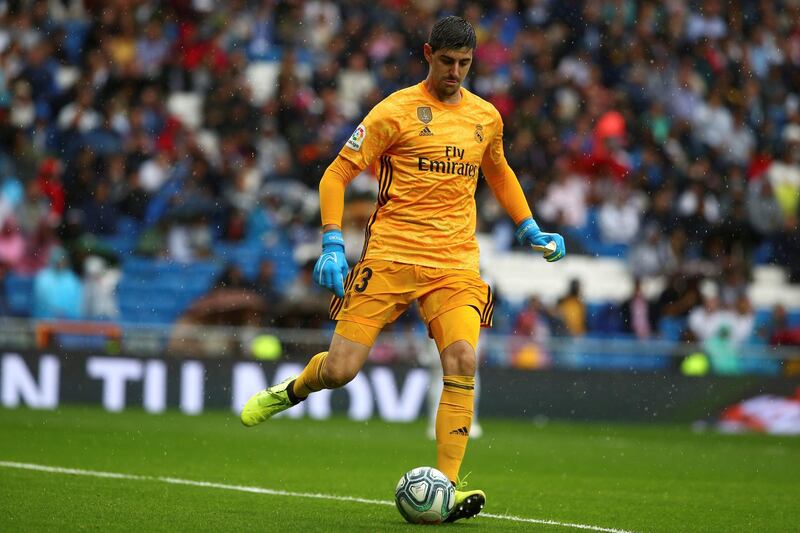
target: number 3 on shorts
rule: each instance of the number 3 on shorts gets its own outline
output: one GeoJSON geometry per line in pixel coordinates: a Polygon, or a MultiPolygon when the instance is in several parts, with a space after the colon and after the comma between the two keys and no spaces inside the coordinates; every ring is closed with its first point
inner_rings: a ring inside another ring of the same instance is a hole
{"type": "Polygon", "coordinates": [[[372,276],[373,272],[371,268],[365,267],[361,272],[361,278],[359,284],[355,285],[354,289],[356,292],[361,293],[365,291],[368,285],[368,283],[372,276]]]}

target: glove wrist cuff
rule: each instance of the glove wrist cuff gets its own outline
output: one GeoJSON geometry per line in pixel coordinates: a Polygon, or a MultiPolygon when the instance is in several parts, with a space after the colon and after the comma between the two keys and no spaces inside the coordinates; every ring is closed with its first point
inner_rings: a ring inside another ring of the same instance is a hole
{"type": "Polygon", "coordinates": [[[337,246],[344,250],[344,242],[343,237],[341,231],[337,230],[329,230],[324,233],[322,239],[322,246],[323,250],[335,246],[337,246]]]}
{"type": "Polygon", "coordinates": [[[516,238],[520,244],[525,244],[525,235],[532,230],[537,233],[541,231],[536,221],[532,218],[526,218],[516,227],[515,234],[516,238]]]}

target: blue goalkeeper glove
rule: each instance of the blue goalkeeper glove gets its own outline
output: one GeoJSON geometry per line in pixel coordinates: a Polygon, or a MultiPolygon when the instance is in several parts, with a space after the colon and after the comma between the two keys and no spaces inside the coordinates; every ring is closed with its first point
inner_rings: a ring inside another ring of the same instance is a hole
{"type": "Polygon", "coordinates": [[[323,233],[322,246],[322,253],[316,263],[314,268],[313,275],[315,282],[331,291],[338,297],[344,297],[344,281],[348,273],[349,269],[345,256],[344,242],[341,231],[337,230],[330,230],[323,233]]]}
{"type": "Polygon", "coordinates": [[[535,221],[531,218],[527,218],[520,223],[516,228],[515,235],[520,244],[529,245],[538,251],[543,253],[545,258],[549,262],[558,261],[566,255],[565,243],[563,237],[559,234],[542,232],[535,221]]]}

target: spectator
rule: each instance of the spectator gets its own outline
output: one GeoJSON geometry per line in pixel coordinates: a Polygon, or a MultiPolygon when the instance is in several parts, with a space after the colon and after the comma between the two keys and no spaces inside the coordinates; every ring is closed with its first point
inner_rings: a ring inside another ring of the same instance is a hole
{"type": "Polygon", "coordinates": [[[98,180],[95,185],[94,193],[86,199],[83,205],[84,225],[87,232],[96,235],[111,235],[115,233],[117,228],[118,211],[111,198],[111,189],[109,183],[103,180],[98,180]]]}
{"type": "Polygon", "coordinates": [[[61,166],[58,160],[51,158],[47,158],[41,163],[37,179],[39,188],[42,193],[48,200],[50,209],[49,216],[50,223],[57,223],[63,217],[65,210],[65,193],[61,179],[61,166]]]}
{"type": "Polygon", "coordinates": [[[783,305],[777,305],[773,307],[769,322],[764,329],[763,334],[770,345],[777,346],[800,346],[800,325],[790,326],[788,319],[788,315],[786,309],[783,305]]]}
{"type": "Polygon", "coordinates": [[[746,295],[741,295],[736,301],[733,308],[733,321],[731,329],[731,339],[734,344],[738,346],[750,342],[754,334],[755,328],[755,315],[750,301],[746,295]]]}
{"type": "Polygon", "coordinates": [[[754,34],[746,51],[748,64],[754,74],[759,78],[765,78],[773,65],[780,65],[784,60],[783,54],[776,42],[772,33],[762,27],[755,27],[754,34]]]}
{"type": "Polygon", "coordinates": [[[800,211],[797,214],[785,220],[783,227],[776,240],[776,247],[775,257],[777,264],[782,265],[787,267],[789,275],[789,281],[792,283],[800,283],[800,247],[800,211]]]}
{"type": "Polygon", "coordinates": [[[710,281],[705,281],[702,285],[701,289],[702,295],[702,305],[695,306],[688,315],[688,326],[690,331],[698,341],[704,342],[718,335],[722,327],[726,328],[725,338],[728,338],[730,333],[731,318],[730,314],[721,307],[716,285],[710,281]]]}
{"type": "Polygon", "coordinates": [[[33,298],[33,317],[41,319],[77,319],[81,317],[83,294],[83,288],[80,280],[69,266],[67,255],[61,247],[55,247],[50,254],[50,266],[44,268],[37,273],[34,279],[33,298]]]}
{"type": "Polygon", "coordinates": [[[20,267],[20,272],[27,274],[36,273],[50,262],[51,255],[53,250],[58,248],[58,241],[53,227],[48,224],[41,224],[30,234],[28,234],[28,240],[26,244],[26,252],[25,257],[20,267]]]}
{"type": "Polygon", "coordinates": [[[724,306],[720,300],[717,287],[712,282],[706,281],[703,285],[703,305],[696,307],[689,314],[688,325],[690,330],[699,341],[706,342],[712,340],[734,348],[749,341],[754,331],[754,314],[747,295],[740,295],[731,307],[724,306]]]}
{"type": "Polygon", "coordinates": [[[635,277],[634,282],[633,293],[629,299],[622,303],[622,322],[626,332],[633,334],[637,339],[641,340],[650,339],[654,334],[655,328],[653,304],[647,299],[642,290],[641,280],[635,277]]]}
{"type": "Polygon", "coordinates": [[[589,185],[586,179],[570,171],[566,160],[562,158],[557,161],[556,168],[556,178],[548,187],[546,195],[538,204],[538,211],[545,220],[560,227],[577,228],[582,228],[587,225],[588,212],[587,199],[589,192],[589,185]]]}
{"type": "Polygon", "coordinates": [[[668,279],[667,285],[657,299],[655,307],[658,320],[665,317],[674,318],[685,318],[689,313],[692,310],[702,303],[703,299],[699,287],[699,278],[695,276],[688,276],[682,273],[673,273],[668,279]]]}
{"type": "Polygon", "coordinates": [[[780,205],[774,195],[772,189],[771,182],[767,179],[757,179],[749,182],[746,203],[748,222],[761,237],[773,237],[780,229],[782,225],[783,215],[780,205]]]}
{"type": "Polygon", "coordinates": [[[697,41],[703,38],[714,40],[718,40],[727,34],[727,26],[725,21],[721,15],[722,6],[719,0],[705,0],[700,3],[700,9],[691,13],[688,17],[686,31],[686,36],[689,41],[697,41]]]}
{"type": "Polygon", "coordinates": [[[583,336],[586,332],[586,308],[581,291],[581,285],[579,279],[574,279],[570,281],[569,288],[566,294],[559,299],[557,306],[558,314],[566,329],[566,333],[570,336],[583,336]]]}
{"type": "Polygon", "coordinates": [[[718,240],[718,248],[725,257],[734,257],[741,260],[749,257],[758,240],[758,235],[750,223],[747,213],[745,201],[741,196],[733,198],[726,215],[720,222],[709,238],[718,240]]]}
{"type": "Polygon", "coordinates": [[[667,82],[670,86],[665,95],[669,103],[669,107],[679,120],[689,121],[699,113],[699,108],[701,104],[701,95],[705,88],[705,85],[698,72],[694,71],[690,58],[684,58],[677,67],[676,75],[667,82]]]}
{"type": "Polygon", "coordinates": [[[598,215],[598,221],[601,239],[606,243],[617,244],[631,244],[639,231],[641,208],[632,196],[630,190],[624,186],[619,186],[614,194],[610,195],[600,208],[598,215]]]}
{"type": "Polygon", "coordinates": [[[9,216],[2,224],[0,231],[0,265],[4,266],[4,271],[10,270],[15,271],[19,270],[22,266],[26,252],[26,240],[14,218],[9,216]]]}
{"type": "Polygon", "coordinates": [[[692,122],[697,138],[708,146],[716,150],[721,150],[730,139],[733,133],[733,118],[731,112],[723,104],[720,92],[718,89],[711,92],[707,101],[696,107],[692,122]]]}
{"type": "Polygon", "coordinates": [[[654,226],[647,226],[644,231],[644,238],[632,247],[628,256],[628,263],[632,274],[637,278],[653,276],[669,272],[677,266],[677,260],[670,246],[668,238],[659,234],[658,229],[654,226]]]}
{"type": "Polygon", "coordinates": [[[51,217],[51,211],[48,199],[43,193],[39,181],[33,180],[25,184],[24,198],[22,202],[16,210],[16,217],[24,234],[27,235],[33,235],[40,226],[51,226],[53,221],[51,217]]]}
{"type": "Polygon", "coordinates": [[[711,232],[712,228],[718,223],[721,217],[721,207],[717,196],[703,183],[699,181],[694,181],[690,185],[678,199],[678,212],[682,218],[682,225],[686,231],[691,246],[699,247],[711,232]]]}
{"type": "Polygon", "coordinates": [[[167,61],[170,47],[169,42],[164,35],[162,24],[155,20],[150,20],[146,25],[142,34],[138,39],[136,46],[136,54],[137,70],[143,75],[151,79],[156,77],[159,73],[163,65],[167,61]]]}
{"type": "Polygon", "coordinates": [[[105,260],[98,256],[91,255],[86,258],[84,265],[83,300],[83,317],[93,320],[117,320],[119,316],[119,308],[116,295],[116,289],[121,277],[120,270],[107,264],[105,260]]]}
{"type": "Polygon", "coordinates": [[[19,80],[14,86],[13,104],[11,110],[10,120],[13,126],[26,130],[32,127],[36,118],[36,110],[35,103],[32,97],[32,92],[30,84],[24,80],[19,80]]]}
{"type": "Polygon", "coordinates": [[[253,283],[255,289],[265,300],[271,307],[277,306],[281,299],[280,292],[275,285],[275,264],[271,261],[266,259],[261,261],[253,283]]]}
{"type": "Polygon", "coordinates": [[[703,339],[702,344],[703,349],[708,355],[712,367],[716,374],[729,375],[734,375],[739,373],[739,353],[735,344],[731,336],[731,326],[727,323],[720,323],[718,329],[712,332],[708,338],[703,339]]]}
{"type": "Polygon", "coordinates": [[[186,263],[211,257],[212,253],[211,245],[213,240],[207,217],[202,214],[193,214],[187,218],[174,220],[169,226],[166,236],[166,254],[172,259],[179,262],[186,263]]]}
{"type": "MultiPolygon", "coordinates": [[[[165,255],[168,232],[173,255],[184,260],[209,256],[220,225],[230,240],[256,239],[271,246],[289,237],[300,247],[318,237],[315,183],[360,116],[385,94],[425,78],[418,51],[437,12],[459,10],[454,2],[399,2],[342,4],[328,0],[260,4],[236,1],[222,8],[208,3],[166,3],[155,10],[83,9],[80,2],[34,4],[10,2],[4,11],[0,68],[0,178],[15,176],[26,194],[0,217],[15,216],[27,245],[21,269],[32,273],[46,264],[49,248],[63,237],[64,217],[84,211],[86,232],[114,234],[115,221],[104,216],[110,206],[134,221],[155,255],[165,255]],[[170,212],[196,184],[169,188],[188,173],[204,183],[216,208],[197,224],[151,215],[170,212]],[[304,186],[304,204],[281,205],[282,200],[261,201],[259,184],[284,192],[304,186]],[[64,172],[39,176],[50,165],[64,172]],[[219,221],[216,213],[237,213],[219,221]],[[181,125],[172,112],[190,120],[181,125]]],[[[599,207],[603,237],[630,245],[632,269],[639,275],[712,270],[732,259],[750,261],[748,248],[770,238],[775,262],[789,270],[792,280],[800,280],[797,219],[800,200],[800,126],[797,109],[798,36],[795,7],[754,2],[731,10],[717,0],[628,3],[615,16],[609,7],[585,1],[582,9],[565,10],[551,2],[527,2],[518,13],[514,2],[467,2],[463,14],[475,24],[480,45],[469,87],[506,114],[504,134],[507,155],[525,190],[545,220],[570,228],[585,228],[592,208],[599,207]],[[634,197],[651,200],[637,211],[641,231],[631,239],[633,222],[618,222],[627,209],[608,182],[624,183],[634,197]],[[750,181],[746,198],[736,175],[744,170],[750,181]],[[746,226],[757,232],[743,239],[746,226]]],[[[683,317],[695,296],[677,293],[670,286],[658,306],[683,317]]],[[[503,230],[492,202],[479,202],[477,228],[503,230]]],[[[585,232],[574,232],[572,253],[588,248],[580,241],[585,232]]]]}
{"type": "Polygon", "coordinates": [[[153,158],[148,160],[143,163],[139,170],[139,179],[138,184],[144,192],[151,194],[160,190],[164,183],[168,180],[173,161],[170,148],[166,148],[159,151],[153,158]]]}
{"type": "Polygon", "coordinates": [[[746,299],[748,286],[747,279],[746,267],[735,261],[731,261],[730,264],[725,265],[719,278],[718,295],[723,307],[733,309],[742,298],[746,299]]]}
{"type": "Polygon", "coordinates": [[[312,276],[314,265],[314,260],[305,264],[297,278],[287,289],[285,296],[286,305],[283,310],[282,323],[288,326],[299,327],[318,327],[322,316],[327,312],[329,299],[323,289],[313,282],[312,276]]]}
{"type": "Polygon", "coordinates": [[[675,192],[673,188],[666,186],[659,188],[654,192],[649,209],[645,215],[642,226],[646,228],[653,227],[660,234],[665,236],[673,232],[674,229],[680,225],[680,221],[677,210],[674,205],[675,196],[675,192]]]}
{"type": "Polygon", "coordinates": [[[281,167],[285,167],[291,164],[288,160],[289,146],[286,140],[277,130],[277,125],[274,119],[270,118],[262,121],[260,131],[260,136],[256,143],[256,147],[258,155],[258,167],[262,175],[266,177],[276,174],[281,167]]]}
{"type": "Polygon", "coordinates": [[[723,147],[724,151],[723,158],[731,164],[742,167],[748,164],[752,158],[756,144],[756,140],[752,131],[746,122],[745,112],[742,108],[738,108],[734,113],[733,118],[733,126],[729,136],[723,142],[723,147]]]}
{"type": "Polygon", "coordinates": [[[34,100],[49,112],[54,101],[59,95],[59,89],[56,82],[57,62],[53,55],[52,45],[37,32],[23,32],[19,36],[20,43],[26,54],[21,68],[18,72],[20,78],[26,80],[32,88],[34,100]]]}
{"type": "Polygon", "coordinates": [[[215,288],[242,289],[251,289],[255,286],[247,280],[239,266],[235,264],[228,264],[212,286],[215,288]]]}
{"type": "Polygon", "coordinates": [[[769,182],[783,213],[784,221],[797,214],[800,203],[800,126],[793,125],[784,132],[785,147],[782,152],[782,157],[772,162],[767,171],[766,176],[769,182]]]}
{"type": "Polygon", "coordinates": [[[375,88],[375,77],[368,67],[368,63],[366,55],[360,52],[355,52],[347,60],[347,66],[340,73],[337,81],[339,101],[341,106],[342,111],[347,118],[353,119],[358,115],[361,109],[361,103],[366,95],[375,88]]]}
{"type": "Polygon", "coordinates": [[[58,127],[66,132],[86,133],[100,126],[102,122],[102,116],[94,108],[94,96],[92,88],[87,85],[82,85],[77,91],[77,96],[75,101],[65,106],[58,115],[58,127]]]}
{"type": "Polygon", "coordinates": [[[313,49],[319,52],[325,51],[330,42],[340,29],[341,23],[341,15],[339,6],[336,3],[329,0],[312,0],[305,3],[303,10],[303,16],[304,26],[307,32],[307,40],[311,45],[313,49]]]}
{"type": "Polygon", "coordinates": [[[248,212],[252,211],[258,200],[258,193],[261,188],[263,179],[263,174],[257,165],[257,153],[255,149],[251,147],[246,147],[240,155],[240,162],[233,178],[233,184],[228,194],[229,201],[234,207],[244,212],[248,212]]]}
{"type": "Polygon", "coordinates": [[[516,317],[513,331],[515,335],[524,337],[535,341],[538,343],[544,343],[549,339],[551,330],[550,325],[552,318],[549,312],[537,297],[533,296],[526,300],[525,306],[516,317]]]}

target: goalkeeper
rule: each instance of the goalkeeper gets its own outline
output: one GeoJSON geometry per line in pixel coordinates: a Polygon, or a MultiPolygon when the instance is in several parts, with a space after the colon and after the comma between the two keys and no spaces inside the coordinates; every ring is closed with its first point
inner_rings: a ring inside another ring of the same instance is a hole
{"type": "Polygon", "coordinates": [[[443,371],[443,387],[436,418],[437,466],[456,486],[456,506],[447,521],[476,516],[485,505],[485,494],[479,490],[467,491],[457,480],[472,424],[476,347],[481,327],[491,327],[493,311],[492,289],[479,277],[479,250],[475,235],[476,217],[475,193],[481,170],[497,199],[517,225],[516,236],[520,242],[543,252],[547,261],[557,261],[566,255],[562,236],[541,231],[534,220],[518,181],[503,153],[503,121],[494,106],[460,86],[471,66],[476,45],[475,29],[462,17],[450,16],[437,21],[423,50],[429,68],[426,80],[392,94],[375,106],[356,129],[322,177],[319,188],[323,229],[322,252],[314,271],[315,281],[333,292],[329,316],[338,322],[328,351],[314,355],[301,374],[254,395],[243,408],[241,421],[251,427],[302,401],[315,391],[341,387],[358,375],[380,330],[416,301],[438,349],[443,371]],[[365,243],[358,262],[349,270],[341,231],[345,186],[364,169],[374,165],[379,182],[376,208],[365,229],[365,243]]]}

